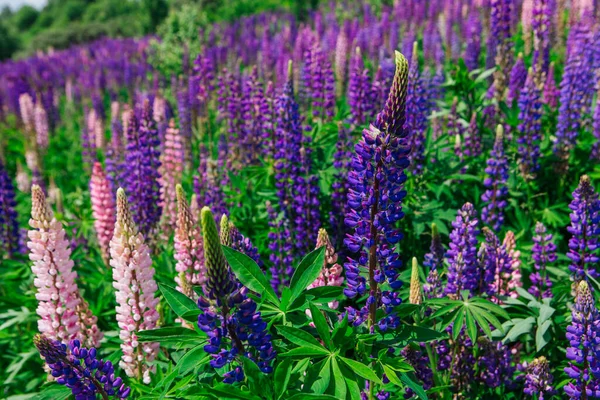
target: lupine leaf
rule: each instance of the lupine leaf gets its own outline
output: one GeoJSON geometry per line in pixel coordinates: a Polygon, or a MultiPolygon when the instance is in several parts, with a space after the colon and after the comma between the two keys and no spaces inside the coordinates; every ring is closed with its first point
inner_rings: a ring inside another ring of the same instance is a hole
{"type": "Polygon", "coordinates": [[[321,338],[324,342],[326,347],[331,350],[334,348],[333,343],[331,339],[331,335],[329,327],[325,318],[322,313],[313,303],[309,303],[311,315],[318,333],[321,338]]]}
{"type": "Polygon", "coordinates": [[[381,380],[375,373],[371,368],[357,361],[347,358],[343,357],[339,357],[339,359],[358,375],[368,380],[376,382],[382,384],[381,380]]]}
{"type": "Polygon", "coordinates": [[[178,316],[182,317],[188,313],[195,313],[199,311],[197,304],[191,299],[171,286],[166,285],[162,283],[158,283],[159,288],[165,299],[169,305],[178,316]]]}
{"type": "Polygon", "coordinates": [[[226,246],[222,246],[226,258],[232,270],[240,282],[249,289],[265,297],[274,304],[279,305],[279,301],[271,285],[262,271],[255,261],[246,255],[231,248],[226,246]]]}
{"type": "Polygon", "coordinates": [[[297,267],[290,282],[290,288],[292,293],[290,303],[293,303],[295,299],[299,297],[302,292],[313,282],[317,279],[323,267],[325,254],[325,246],[322,246],[306,255],[297,267]]]}

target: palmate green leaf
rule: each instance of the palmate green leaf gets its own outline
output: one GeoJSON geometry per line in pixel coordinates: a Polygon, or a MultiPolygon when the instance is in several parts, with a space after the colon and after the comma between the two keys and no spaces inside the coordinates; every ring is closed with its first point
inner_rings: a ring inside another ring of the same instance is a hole
{"type": "Polygon", "coordinates": [[[329,353],[318,341],[318,340],[309,333],[300,329],[288,326],[280,326],[276,328],[282,336],[286,339],[295,344],[299,346],[303,346],[311,348],[328,353],[329,353]]]}
{"type": "Polygon", "coordinates": [[[304,293],[307,298],[314,297],[314,301],[321,304],[329,302],[338,299],[342,295],[343,291],[343,287],[339,286],[322,286],[306,290],[304,293]]]}
{"type": "Polygon", "coordinates": [[[475,343],[478,333],[477,326],[475,320],[473,316],[470,312],[466,312],[465,315],[465,323],[467,331],[467,333],[472,342],[475,343]]]}
{"type": "Polygon", "coordinates": [[[308,286],[317,279],[323,267],[325,254],[325,246],[322,246],[306,255],[297,267],[290,282],[291,296],[290,303],[293,303],[308,286]]]}
{"type": "Polygon", "coordinates": [[[358,375],[363,378],[380,384],[382,383],[381,379],[379,378],[371,368],[357,361],[347,358],[339,356],[339,360],[347,366],[352,370],[358,375]]]}
{"type": "Polygon", "coordinates": [[[206,363],[210,360],[210,356],[204,351],[204,345],[199,345],[186,352],[177,362],[177,368],[182,375],[186,374],[192,370],[197,366],[206,363]]]}
{"type": "Polygon", "coordinates": [[[545,304],[543,304],[540,308],[539,315],[537,321],[537,325],[541,325],[546,321],[554,314],[555,310],[555,309],[545,304]]]}
{"type": "Polygon", "coordinates": [[[465,317],[465,312],[464,308],[456,312],[456,316],[453,321],[452,334],[454,340],[456,340],[458,337],[462,329],[465,317]]]}
{"type": "Polygon", "coordinates": [[[310,312],[316,328],[319,335],[324,342],[326,347],[330,350],[333,350],[334,346],[331,337],[330,329],[327,323],[326,319],[322,313],[313,303],[309,303],[310,312]]]}
{"type": "Polygon", "coordinates": [[[204,337],[198,334],[196,331],[182,327],[165,327],[152,330],[147,330],[138,332],[138,338],[140,342],[159,342],[162,344],[166,343],[187,344],[199,345],[200,344],[205,344],[204,337]]]}
{"type": "Polygon", "coordinates": [[[314,365],[314,375],[312,383],[310,386],[311,391],[317,394],[324,394],[330,384],[331,374],[331,356],[314,365]]]}
{"type": "Polygon", "coordinates": [[[290,350],[284,353],[278,354],[279,357],[301,358],[310,357],[324,357],[332,354],[323,348],[319,349],[312,347],[306,347],[302,346],[290,350]]]}
{"type": "Polygon", "coordinates": [[[485,313],[478,310],[476,308],[472,308],[467,311],[474,317],[478,324],[479,328],[483,330],[490,340],[492,339],[492,334],[491,330],[489,326],[490,325],[488,320],[484,317],[485,313]]]}
{"type": "Polygon", "coordinates": [[[341,399],[345,399],[347,394],[347,386],[342,372],[338,364],[336,357],[331,357],[331,361],[332,373],[334,381],[334,389],[333,391],[336,398],[341,399]]]}
{"type": "Polygon", "coordinates": [[[182,317],[187,314],[192,313],[196,313],[199,309],[196,303],[191,299],[183,294],[172,287],[162,283],[158,283],[159,288],[165,299],[169,305],[178,316],[182,317]]]}
{"type": "MultiPolygon", "coordinates": [[[[486,319],[497,329],[503,332],[503,328],[502,324],[498,319],[493,313],[489,312],[485,309],[481,308],[477,306],[472,305],[469,307],[471,311],[476,312],[483,316],[486,319]]],[[[510,319],[506,313],[504,312],[507,316],[507,319],[510,319]]]]}
{"type": "Polygon", "coordinates": [[[531,332],[532,327],[535,322],[535,317],[529,317],[524,319],[513,319],[514,324],[511,329],[507,332],[506,336],[503,342],[512,342],[517,340],[519,336],[531,332]]]}
{"type": "Polygon", "coordinates": [[[292,373],[292,361],[289,359],[282,359],[277,365],[275,369],[274,376],[274,386],[276,395],[278,399],[282,398],[288,387],[292,373]]]}
{"type": "Polygon", "coordinates": [[[399,376],[398,376],[396,371],[386,365],[382,365],[384,372],[386,376],[390,381],[392,383],[397,386],[402,387],[403,385],[402,381],[401,381],[399,376]]]}
{"type": "Polygon", "coordinates": [[[551,335],[549,329],[552,324],[552,320],[546,320],[542,325],[538,327],[535,338],[536,344],[536,351],[540,351],[547,344],[548,344],[551,339],[551,335]]]}
{"type": "Polygon", "coordinates": [[[272,287],[264,274],[256,262],[246,255],[227,246],[222,246],[226,258],[232,270],[240,282],[249,289],[263,296],[272,303],[276,305],[280,303],[272,287]]]}

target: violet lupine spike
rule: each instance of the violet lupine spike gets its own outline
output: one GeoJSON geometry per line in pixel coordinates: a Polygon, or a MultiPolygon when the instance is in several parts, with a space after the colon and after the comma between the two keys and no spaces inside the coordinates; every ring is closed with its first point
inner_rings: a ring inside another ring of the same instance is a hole
{"type": "Polygon", "coordinates": [[[542,400],[552,399],[556,392],[553,386],[553,376],[550,371],[549,363],[545,357],[541,356],[542,357],[536,358],[530,363],[524,362],[519,368],[524,370],[526,374],[524,378],[524,393],[530,396],[537,396],[537,399],[542,400]]]}
{"type": "Polygon", "coordinates": [[[409,164],[408,157],[409,149],[404,145],[408,131],[404,130],[408,68],[408,63],[402,54],[396,51],[396,73],[384,110],[377,116],[377,127],[373,125],[363,131],[363,137],[356,146],[349,178],[348,211],[345,221],[351,232],[345,240],[345,244],[351,255],[345,265],[348,286],[344,291],[347,297],[354,298],[369,293],[366,305],[358,309],[352,308],[347,309],[349,320],[356,326],[362,324],[366,319],[368,329],[373,333],[376,325],[383,331],[398,326],[399,320],[392,308],[402,302],[397,292],[403,283],[398,279],[401,262],[395,245],[403,236],[394,226],[404,216],[401,203],[406,194],[403,185],[406,179],[405,170],[409,164]],[[360,269],[367,267],[369,272],[368,281],[360,275],[360,269]],[[385,315],[378,320],[375,312],[382,307],[385,315]],[[382,291],[380,285],[388,283],[391,291],[382,291]]]}
{"type": "Polygon", "coordinates": [[[428,100],[419,69],[418,52],[418,43],[414,41],[411,60],[408,76],[408,84],[406,102],[406,120],[404,129],[410,131],[409,143],[411,150],[409,157],[411,168],[414,174],[420,174],[423,169],[423,165],[425,158],[425,145],[427,124],[428,100]]]}
{"type": "Polygon", "coordinates": [[[178,117],[180,133],[185,140],[186,146],[184,146],[184,158],[187,163],[191,162],[191,154],[190,150],[191,146],[190,144],[192,136],[192,113],[190,108],[188,95],[186,86],[180,81],[176,96],[178,117]]]}
{"type": "Polygon", "coordinates": [[[94,219],[94,226],[103,259],[108,266],[110,252],[108,247],[114,231],[116,211],[114,196],[109,182],[100,162],[95,162],[93,168],[90,183],[90,192],[92,207],[92,212],[94,219]]]}
{"type": "Polygon", "coordinates": [[[530,67],[525,84],[521,91],[518,102],[520,111],[519,116],[518,134],[517,143],[519,144],[518,151],[518,162],[521,173],[526,179],[530,179],[534,177],[539,168],[541,132],[541,117],[542,109],[541,94],[534,81],[534,76],[533,71],[530,67]]]}
{"type": "Polygon", "coordinates": [[[499,231],[504,223],[504,210],[508,204],[507,200],[508,192],[507,182],[508,178],[508,161],[504,151],[503,136],[503,125],[498,125],[497,128],[494,146],[490,153],[490,157],[487,162],[487,166],[485,170],[486,176],[484,183],[486,190],[480,197],[485,204],[482,211],[482,219],[486,224],[491,225],[494,231],[499,231]]]}
{"type": "Polygon", "coordinates": [[[16,205],[14,186],[2,160],[0,158],[0,259],[11,258],[18,253],[20,249],[19,242],[20,236],[19,227],[17,219],[18,215],[15,209],[16,205]]]}
{"type": "Polygon", "coordinates": [[[479,59],[481,48],[482,25],[480,19],[479,13],[476,9],[472,9],[468,17],[466,28],[465,37],[467,43],[465,50],[464,57],[465,64],[470,71],[479,68],[479,59]]]}
{"type": "Polygon", "coordinates": [[[549,67],[543,89],[543,102],[552,110],[556,109],[560,92],[556,85],[554,74],[554,63],[552,62],[549,67]]]}
{"type": "Polygon", "coordinates": [[[40,101],[35,105],[34,112],[34,122],[36,137],[36,142],[39,149],[46,149],[49,144],[49,130],[48,117],[46,112],[40,101]]]}
{"type": "Polygon", "coordinates": [[[511,27],[513,8],[513,0],[491,0],[490,9],[490,37],[495,48],[495,62],[497,69],[494,73],[494,82],[495,98],[498,104],[504,100],[506,87],[509,73],[508,71],[512,63],[512,58],[511,27]]]}
{"type": "Polygon", "coordinates": [[[511,348],[499,342],[491,341],[486,337],[480,337],[478,340],[479,356],[477,360],[478,374],[476,378],[487,387],[492,388],[496,388],[503,385],[509,389],[512,385],[512,379],[516,369],[512,364],[511,348]]]}
{"type": "Polygon", "coordinates": [[[119,102],[114,102],[110,105],[113,112],[111,122],[111,138],[110,142],[107,146],[105,156],[105,165],[107,178],[110,182],[111,192],[115,193],[118,185],[117,181],[118,181],[123,173],[124,162],[123,127],[118,117],[119,109],[119,102]]]}
{"type": "Polygon", "coordinates": [[[160,208],[162,209],[161,230],[161,235],[168,239],[175,230],[177,223],[177,203],[176,184],[182,180],[184,156],[183,151],[184,142],[179,130],[175,126],[175,121],[171,119],[165,133],[163,151],[160,157],[160,161],[161,165],[159,170],[160,176],[159,180],[160,188],[160,208]]]}
{"type": "Polygon", "coordinates": [[[516,61],[511,70],[508,83],[507,102],[512,105],[513,100],[517,100],[519,98],[519,94],[522,90],[528,75],[528,71],[523,59],[523,54],[519,53],[516,61]]]}
{"type": "Polygon", "coordinates": [[[355,52],[351,60],[350,73],[348,87],[348,102],[350,107],[352,118],[352,123],[358,125],[364,124],[368,118],[373,114],[372,103],[369,98],[372,96],[372,86],[371,79],[369,75],[369,70],[365,68],[360,48],[357,47],[355,52]]]}
{"type": "Polygon", "coordinates": [[[595,140],[592,146],[592,150],[590,155],[590,159],[600,161],[600,91],[597,97],[593,118],[592,127],[592,132],[595,140]]]}
{"type": "Polygon", "coordinates": [[[469,124],[465,132],[464,146],[464,150],[465,156],[472,157],[478,157],[482,152],[482,139],[481,135],[477,121],[477,114],[474,112],[471,117],[469,124]]]}
{"type": "MultiPolygon", "coordinates": [[[[308,289],[325,286],[342,286],[344,279],[342,275],[343,269],[338,263],[338,255],[333,246],[325,229],[319,229],[315,250],[325,245],[325,257],[323,267],[317,279],[313,282],[309,284],[308,289]]],[[[339,305],[339,301],[333,301],[328,304],[330,308],[337,309],[339,305]]]]}
{"type": "Polygon", "coordinates": [[[34,338],[34,344],[50,370],[50,374],[58,384],[68,386],[76,400],[96,399],[98,394],[104,399],[114,398],[123,399],[129,396],[131,389],[125,385],[120,377],[115,377],[114,368],[111,362],[97,358],[97,349],[93,346],[83,347],[80,341],[76,339],[69,342],[68,346],[60,342],[38,334],[34,338]]]}
{"type": "Polygon", "coordinates": [[[227,171],[224,167],[224,157],[226,157],[226,142],[224,136],[219,137],[219,160],[214,160],[209,157],[209,152],[204,144],[200,144],[200,164],[198,170],[199,176],[194,176],[194,191],[197,197],[197,206],[202,207],[207,206],[214,210],[215,216],[220,219],[221,216],[228,213],[228,207],[223,190],[228,184],[228,178],[227,171]]]}
{"type": "Polygon", "coordinates": [[[39,316],[38,325],[39,332],[51,339],[66,343],[76,338],[84,341],[88,339],[81,330],[82,323],[76,310],[81,303],[81,299],[76,282],[77,274],[73,269],[74,263],[70,258],[71,252],[62,224],[54,218],[53,212],[48,205],[44,194],[39,186],[35,185],[32,188],[32,209],[30,223],[31,228],[28,233],[30,241],[26,244],[30,250],[29,258],[33,261],[32,268],[34,276],[34,284],[37,289],[36,298],[39,303],[36,311],[39,316]]]}
{"type": "MultiPolygon", "coordinates": [[[[269,373],[273,371],[271,364],[276,355],[271,342],[271,336],[267,330],[267,325],[263,320],[255,302],[247,296],[248,290],[236,280],[225,258],[214,217],[208,207],[204,207],[201,212],[201,222],[204,239],[204,247],[207,277],[205,296],[198,298],[198,305],[201,311],[198,317],[198,327],[209,336],[208,344],[204,346],[204,350],[211,355],[210,365],[214,368],[220,368],[230,365],[230,370],[224,374],[224,383],[243,381],[245,377],[242,366],[233,364],[234,361],[240,362],[239,356],[243,355],[255,362],[263,373],[269,373]]],[[[228,221],[225,214],[221,221],[222,232],[228,229],[228,221]]]]}
{"type": "Polygon", "coordinates": [[[282,213],[277,213],[269,201],[267,201],[266,207],[269,218],[269,224],[270,230],[268,234],[269,243],[268,247],[271,253],[269,257],[271,264],[270,270],[271,274],[271,278],[270,283],[276,293],[281,293],[284,287],[287,287],[293,273],[293,246],[289,223],[282,213]]]}
{"type": "Polygon", "coordinates": [[[125,166],[121,180],[127,189],[132,216],[143,235],[149,240],[153,239],[161,214],[160,199],[159,170],[160,166],[159,153],[160,142],[152,118],[152,111],[149,101],[145,100],[142,109],[142,118],[139,125],[133,112],[130,117],[127,134],[127,150],[125,158],[125,166]]]}
{"type": "Polygon", "coordinates": [[[536,222],[535,235],[532,239],[533,243],[532,253],[532,257],[534,264],[535,272],[529,276],[532,284],[528,291],[537,298],[549,298],[553,297],[551,289],[552,284],[547,271],[547,267],[552,265],[557,259],[556,250],[556,246],[553,242],[553,235],[548,233],[546,227],[540,222],[536,222]]]}
{"type": "Polygon", "coordinates": [[[596,269],[596,264],[599,260],[597,249],[599,245],[598,241],[600,200],[588,176],[584,174],[581,178],[578,186],[573,193],[573,199],[569,205],[571,212],[570,217],[571,223],[567,230],[571,235],[567,256],[571,261],[569,269],[575,282],[586,279],[586,274],[596,279],[599,275],[596,269]]]}
{"type": "Polygon", "coordinates": [[[320,204],[318,196],[320,192],[319,185],[319,176],[315,174],[310,156],[311,149],[307,146],[303,145],[300,149],[299,172],[293,185],[293,197],[291,214],[293,218],[292,222],[295,235],[294,240],[297,250],[297,254],[303,254],[309,249],[316,239],[315,231],[320,226],[320,204]]]}
{"type": "Polygon", "coordinates": [[[178,290],[187,296],[193,299],[197,298],[192,286],[203,286],[206,279],[206,275],[204,257],[204,243],[198,227],[198,215],[195,215],[187,201],[182,187],[178,184],[176,187],[177,205],[177,224],[175,232],[174,243],[176,264],[175,268],[178,274],[175,278],[178,290]]]}
{"type": "Polygon", "coordinates": [[[594,73],[592,67],[592,54],[591,35],[588,27],[583,24],[578,24],[572,28],[569,34],[567,57],[560,87],[560,104],[556,129],[556,139],[553,146],[553,152],[562,159],[567,159],[571,150],[576,146],[580,131],[587,122],[586,117],[589,113],[594,92],[594,73]]]}
{"type": "Polygon", "coordinates": [[[539,89],[545,84],[543,80],[548,71],[550,42],[550,34],[552,13],[551,4],[554,0],[533,0],[532,20],[533,40],[533,57],[532,64],[535,75],[534,81],[539,89]]]}
{"type": "Polygon", "coordinates": [[[427,299],[437,298],[441,297],[443,293],[440,277],[440,273],[443,272],[445,250],[442,244],[440,235],[436,224],[432,222],[432,236],[430,248],[430,252],[425,255],[423,264],[430,269],[429,270],[426,280],[428,282],[423,285],[423,290],[427,299]]]}
{"type": "Polygon", "coordinates": [[[446,254],[449,265],[447,276],[448,281],[445,290],[446,295],[456,299],[461,297],[460,293],[467,289],[471,294],[475,294],[478,287],[480,278],[478,269],[477,254],[477,236],[479,233],[478,222],[476,211],[471,203],[465,203],[462,208],[458,211],[456,219],[452,223],[453,230],[450,234],[450,238],[449,249],[446,254]]]}
{"type": "Polygon", "coordinates": [[[156,308],[160,300],[155,295],[157,290],[149,247],[145,243],[143,234],[138,230],[129,207],[127,197],[123,189],[119,188],[117,192],[117,215],[114,234],[110,244],[110,251],[111,257],[110,264],[113,269],[113,286],[116,291],[116,305],[117,321],[120,329],[121,349],[123,353],[119,364],[129,377],[135,378],[148,384],[156,367],[151,364],[158,353],[160,344],[156,342],[140,343],[138,338],[139,331],[156,329],[159,316],[156,308]]]}
{"type": "Polygon", "coordinates": [[[246,255],[256,262],[257,265],[262,268],[264,264],[261,259],[257,248],[252,243],[249,238],[245,237],[237,228],[232,222],[228,222],[228,226],[229,246],[238,251],[246,255]]]}
{"type": "Polygon", "coordinates": [[[494,232],[485,226],[482,231],[485,237],[485,247],[483,259],[483,277],[486,287],[481,289],[485,291],[494,301],[499,303],[500,296],[505,296],[509,294],[508,284],[511,278],[512,270],[512,259],[509,255],[506,246],[500,242],[498,238],[494,232]]]}
{"type": "Polygon", "coordinates": [[[563,370],[572,379],[564,388],[565,393],[570,399],[593,398],[600,389],[600,379],[598,375],[599,364],[598,343],[598,334],[600,322],[598,311],[594,303],[594,298],[587,282],[583,280],[577,284],[575,302],[572,312],[572,322],[567,328],[566,336],[569,343],[566,353],[566,357],[569,361],[569,365],[563,370]]]}

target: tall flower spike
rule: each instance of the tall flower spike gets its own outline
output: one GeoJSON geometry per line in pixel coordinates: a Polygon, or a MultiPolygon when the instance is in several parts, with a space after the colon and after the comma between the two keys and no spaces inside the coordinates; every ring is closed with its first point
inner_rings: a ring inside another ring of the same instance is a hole
{"type": "Polygon", "coordinates": [[[520,122],[517,129],[518,133],[517,143],[519,144],[518,151],[518,162],[522,175],[527,179],[531,179],[539,168],[541,132],[541,113],[542,109],[541,94],[534,80],[533,70],[530,67],[525,84],[521,91],[518,102],[520,111],[519,118],[520,122]]]}
{"type": "Polygon", "coordinates": [[[366,304],[358,310],[353,308],[348,309],[349,320],[358,325],[367,320],[368,329],[373,333],[376,323],[381,331],[398,326],[399,320],[393,310],[394,306],[400,304],[401,300],[396,291],[403,283],[398,279],[401,261],[395,245],[403,236],[396,228],[396,224],[404,215],[402,211],[402,200],[406,195],[403,185],[406,180],[405,169],[409,166],[408,157],[409,150],[405,145],[408,132],[404,128],[407,85],[408,63],[402,54],[396,52],[396,72],[391,90],[383,111],[378,115],[376,125],[363,130],[362,140],[356,145],[349,178],[348,210],[345,221],[351,231],[344,243],[351,254],[345,266],[348,286],[344,291],[346,295],[351,298],[364,295],[368,291],[369,295],[366,304]],[[376,315],[378,308],[383,308],[384,316],[377,321],[376,315]],[[368,269],[368,282],[361,274],[361,268],[368,269]],[[381,285],[388,283],[391,290],[381,291],[381,285]]]}
{"type": "Polygon", "coordinates": [[[85,332],[81,331],[82,322],[76,310],[82,302],[76,282],[77,274],[73,269],[74,263],[70,258],[71,252],[61,223],[55,219],[42,190],[39,186],[35,185],[32,188],[32,209],[30,223],[31,229],[28,234],[30,240],[27,244],[30,250],[29,258],[33,261],[32,270],[35,277],[34,284],[38,290],[36,296],[38,303],[37,314],[41,317],[38,321],[38,328],[41,333],[50,339],[66,343],[74,339],[86,341],[85,332]]]}
{"type": "Polygon", "coordinates": [[[192,299],[196,298],[193,286],[204,285],[206,278],[206,272],[204,264],[204,247],[203,242],[197,222],[197,217],[192,211],[187,201],[182,186],[178,184],[176,187],[177,205],[177,223],[174,240],[175,254],[174,256],[177,262],[175,268],[178,274],[175,280],[177,284],[177,289],[192,299]]]}
{"type": "Polygon", "coordinates": [[[505,245],[500,243],[499,239],[491,229],[484,227],[482,230],[485,237],[485,246],[481,268],[483,269],[484,280],[486,284],[485,292],[495,301],[499,303],[500,296],[505,296],[509,294],[509,283],[511,279],[513,270],[513,260],[510,256],[505,245]]]}
{"type": "Polygon", "coordinates": [[[92,207],[92,211],[94,219],[94,226],[98,242],[104,262],[108,265],[110,255],[109,246],[114,231],[116,211],[114,197],[110,187],[110,184],[105,174],[101,164],[95,161],[90,182],[90,192],[92,207]]]}
{"type": "Polygon", "coordinates": [[[42,335],[37,334],[34,338],[34,344],[50,370],[50,375],[60,384],[70,388],[75,399],[96,399],[98,394],[104,399],[114,398],[123,399],[129,396],[131,389],[126,386],[120,377],[115,377],[114,368],[111,362],[97,358],[97,351],[95,347],[86,348],[81,345],[80,341],[76,339],[69,342],[68,346],[57,341],[53,341],[42,335]]]}
{"type": "Polygon", "coordinates": [[[443,270],[443,264],[445,252],[442,244],[440,235],[436,224],[432,222],[432,236],[430,248],[430,252],[425,255],[423,264],[430,269],[427,278],[427,283],[423,285],[423,290],[427,298],[436,298],[441,297],[443,291],[442,288],[440,278],[440,274],[443,270]]]}
{"type": "Polygon", "coordinates": [[[482,194],[481,198],[485,205],[482,211],[482,220],[486,223],[492,226],[495,231],[499,231],[504,222],[504,210],[507,206],[508,186],[507,188],[508,172],[508,161],[504,151],[503,136],[504,131],[502,125],[498,125],[497,128],[494,146],[490,154],[485,171],[487,176],[484,181],[486,191],[482,194]]]}
{"type": "Polygon", "coordinates": [[[556,261],[556,245],[552,242],[553,236],[547,232],[546,227],[540,222],[536,222],[535,235],[533,238],[532,258],[534,262],[535,272],[530,277],[532,285],[529,289],[529,293],[539,298],[547,298],[552,297],[551,287],[552,283],[547,272],[547,267],[556,261]]]}
{"type": "Polygon", "coordinates": [[[583,279],[577,286],[575,302],[572,312],[572,320],[571,325],[567,327],[567,332],[566,336],[570,345],[567,349],[566,356],[570,363],[563,371],[573,380],[563,387],[565,392],[570,399],[594,398],[600,389],[600,380],[598,376],[599,362],[598,339],[600,319],[594,302],[594,298],[587,282],[583,279]]]}
{"type": "Polygon", "coordinates": [[[423,297],[421,289],[421,284],[419,278],[419,271],[417,258],[413,257],[412,261],[411,278],[410,282],[409,301],[410,304],[421,304],[423,300],[423,297]]]}
{"type": "Polygon", "coordinates": [[[571,212],[570,217],[571,223],[567,230],[572,235],[569,241],[569,249],[566,256],[572,261],[569,266],[573,279],[577,282],[586,278],[586,273],[595,278],[599,276],[598,272],[595,268],[596,264],[599,260],[598,253],[599,214],[600,204],[597,193],[591,184],[590,178],[586,175],[583,175],[580,180],[579,185],[573,193],[573,199],[569,205],[571,212]]]}
{"type": "Polygon", "coordinates": [[[155,342],[145,343],[140,343],[138,339],[138,331],[156,329],[159,316],[156,307],[160,300],[155,295],[157,287],[154,277],[154,270],[150,256],[150,250],[144,241],[144,237],[138,230],[134,222],[124,190],[120,187],[117,191],[117,215],[114,234],[110,244],[111,259],[110,263],[113,268],[113,286],[116,291],[116,305],[117,320],[120,330],[121,347],[123,354],[119,364],[124,370],[128,376],[133,377],[146,383],[150,383],[150,373],[154,371],[156,367],[150,365],[154,360],[158,352],[160,344],[155,342]]]}
{"type": "MultiPolygon", "coordinates": [[[[338,255],[333,246],[325,229],[321,228],[319,231],[315,249],[325,246],[325,256],[323,268],[317,279],[308,286],[308,289],[325,286],[342,286],[344,279],[342,275],[342,267],[337,263],[338,259],[338,255]]],[[[336,300],[329,303],[330,308],[335,309],[337,308],[339,304],[336,300]]]]}
{"type": "Polygon", "coordinates": [[[469,290],[471,294],[474,294],[478,286],[480,280],[477,262],[477,235],[479,234],[477,217],[475,209],[471,203],[466,203],[458,212],[456,219],[452,224],[453,229],[450,235],[450,240],[449,249],[446,255],[449,263],[448,274],[448,281],[444,292],[449,296],[455,298],[459,298],[461,290],[469,290]]]}
{"type": "Polygon", "coordinates": [[[34,113],[34,123],[36,135],[36,141],[39,149],[47,149],[49,142],[49,132],[48,117],[44,108],[41,102],[37,102],[35,106],[34,113]]]}
{"type": "Polygon", "coordinates": [[[183,153],[183,141],[179,131],[175,126],[175,121],[171,119],[165,133],[164,148],[161,158],[161,166],[159,170],[160,176],[159,180],[160,188],[160,206],[163,211],[161,223],[161,233],[167,240],[175,230],[177,222],[177,202],[176,185],[181,179],[183,171],[184,154],[183,153]]]}
{"type": "Polygon", "coordinates": [[[406,122],[404,128],[410,132],[409,141],[411,149],[410,155],[411,169],[415,174],[419,174],[423,169],[427,123],[427,114],[429,110],[428,97],[425,91],[424,82],[419,71],[418,48],[418,43],[414,41],[410,67],[408,77],[408,83],[406,103],[406,122]]]}
{"type": "Polygon", "coordinates": [[[525,363],[524,367],[526,371],[524,390],[524,393],[530,396],[536,396],[540,400],[552,398],[556,391],[552,385],[553,381],[553,377],[551,373],[547,359],[543,356],[534,359],[530,364],[525,363]]]}
{"type": "Polygon", "coordinates": [[[528,75],[528,72],[523,59],[523,54],[519,53],[516,61],[511,71],[509,79],[509,83],[507,97],[507,102],[510,104],[519,97],[519,94],[521,91],[528,75]]]}
{"type": "Polygon", "coordinates": [[[18,215],[15,209],[16,206],[14,186],[2,160],[0,158],[0,259],[6,258],[10,258],[17,254],[19,250],[19,240],[20,236],[18,223],[17,219],[18,215]]]}
{"type": "Polygon", "coordinates": [[[466,156],[475,157],[479,156],[482,151],[481,135],[477,122],[477,113],[473,112],[469,124],[465,133],[465,146],[464,151],[466,156]]]}
{"type": "Polygon", "coordinates": [[[516,238],[513,231],[507,231],[502,243],[505,248],[509,258],[511,260],[510,267],[511,272],[510,275],[510,279],[508,283],[508,295],[514,298],[518,298],[518,294],[516,290],[517,287],[522,287],[522,282],[521,278],[522,276],[520,268],[521,264],[520,255],[521,257],[521,252],[517,249],[516,238]]]}

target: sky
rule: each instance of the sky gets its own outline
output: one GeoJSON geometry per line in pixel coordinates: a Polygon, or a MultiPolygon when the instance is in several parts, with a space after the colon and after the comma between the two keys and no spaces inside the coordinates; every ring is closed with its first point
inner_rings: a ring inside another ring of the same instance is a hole
{"type": "Polygon", "coordinates": [[[0,0],[0,8],[2,8],[7,5],[12,9],[15,10],[26,4],[30,5],[39,9],[40,8],[44,6],[47,2],[47,0],[0,0]]]}

